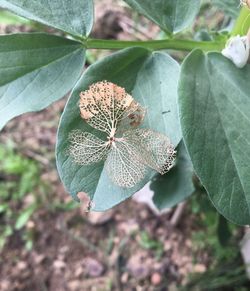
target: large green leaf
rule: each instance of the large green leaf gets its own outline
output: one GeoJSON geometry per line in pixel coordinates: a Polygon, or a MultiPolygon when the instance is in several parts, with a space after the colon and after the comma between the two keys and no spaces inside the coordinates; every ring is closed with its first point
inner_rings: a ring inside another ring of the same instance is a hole
{"type": "Polygon", "coordinates": [[[150,19],[158,25],[164,30],[170,32],[178,32],[186,28],[191,25],[195,18],[199,10],[200,6],[200,0],[153,0],[123,0],[128,4],[137,11],[145,16],[150,19]]]}
{"type": "Polygon", "coordinates": [[[250,108],[250,66],[248,65],[243,69],[239,69],[230,61],[218,53],[211,53],[204,55],[201,51],[197,50],[189,55],[183,64],[182,69],[179,91],[179,97],[181,124],[185,142],[196,172],[207,191],[213,203],[219,212],[228,219],[237,224],[250,224],[250,173],[249,169],[250,159],[250,120],[249,116],[250,108]]]}
{"type": "Polygon", "coordinates": [[[153,200],[158,209],[163,210],[161,209],[170,208],[176,205],[189,197],[195,190],[192,178],[193,178],[193,169],[192,164],[185,147],[183,140],[178,146],[177,151],[177,155],[176,164],[169,172],[162,176],[160,175],[155,176],[150,185],[150,189],[154,191],[154,195],[153,200]]]}
{"type": "Polygon", "coordinates": [[[16,116],[26,112],[37,111],[42,109],[62,97],[70,91],[78,79],[84,66],[84,49],[80,43],[55,36],[44,34],[17,34],[13,35],[0,36],[0,129],[5,125],[7,121],[16,116]]]}
{"type": "Polygon", "coordinates": [[[80,36],[85,36],[89,34],[92,27],[93,21],[93,4],[92,0],[76,0],[72,1],[58,0],[0,0],[0,7],[10,10],[14,13],[29,19],[37,21],[44,24],[61,30],[73,35],[80,36]]]}
{"type": "Polygon", "coordinates": [[[107,57],[91,66],[82,77],[73,92],[69,100],[61,119],[58,133],[57,150],[57,165],[60,176],[66,188],[76,200],[77,192],[87,192],[94,203],[94,210],[101,211],[108,209],[129,197],[145,185],[154,175],[155,171],[149,171],[146,176],[145,179],[132,188],[121,188],[112,183],[103,169],[104,163],[95,164],[88,166],[82,166],[75,164],[71,157],[66,154],[69,145],[68,140],[69,133],[75,129],[80,129],[83,131],[93,132],[97,137],[104,138],[100,133],[89,126],[81,119],[78,104],[80,91],[86,90],[90,84],[102,80],[107,80],[124,87],[131,93],[138,102],[147,108],[147,115],[145,120],[144,127],[153,129],[168,135],[174,144],[177,145],[181,138],[180,130],[177,111],[177,85],[179,74],[179,65],[170,57],[166,53],[152,52],[141,48],[131,48],[119,52],[107,57]]]}

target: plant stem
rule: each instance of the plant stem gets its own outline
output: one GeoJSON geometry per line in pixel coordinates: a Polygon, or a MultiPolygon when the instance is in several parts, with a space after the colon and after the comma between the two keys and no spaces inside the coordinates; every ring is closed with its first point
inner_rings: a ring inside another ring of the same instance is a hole
{"type": "Polygon", "coordinates": [[[232,31],[231,34],[232,36],[241,35],[246,35],[250,27],[250,9],[245,6],[244,5],[241,9],[240,13],[236,21],[232,31]]]}
{"type": "Polygon", "coordinates": [[[159,40],[139,41],[125,41],[115,40],[93,39],[88,38],[83,43],[87,49],[102,49],[115,50],[127,48],[132,47],[141,47],[152,50],[173,49],[175,50],[190,51],[197,48],[201,49],[205,51],[221,51],[224,47],[225,44],[224,41],[194,41],[190,40],[172,39],[159,40]]]}
{"type": "MultiPolygon", "coordinates": [[[[224,48],[226,40],[214,41],[199,41],[176,39],[173,38],[161,40],[134,41],[111,40],[99,39],[93,39],[89,38],[85,39],[81,38],[81,42],[82,42],[86,49],[99,49],[116,50],[133,47],[142,47],[151,50],[157,50],[170,49],[184,51],[190,51],[194,49],[200,49],[204,51],[220,51],[224,48]]],[[[237,19],[234,27],[231,33],[232,36],[240,34],[241,35],[246,35],[250,25],[250,9],[246,7],[242,7],[241,11],[237,19]]]]}

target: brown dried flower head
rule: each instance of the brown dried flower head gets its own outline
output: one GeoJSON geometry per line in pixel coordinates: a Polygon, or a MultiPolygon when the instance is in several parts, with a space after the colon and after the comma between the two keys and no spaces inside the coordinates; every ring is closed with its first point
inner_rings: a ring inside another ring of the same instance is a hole
{"type": "Polygon", "coordinates": [[[147,169],[151,168],[162,174],[166,173],[173,165],[175,157],[175,150],[169,139],[164,135],[149,129],[137,128],[142,124],[145,114],[145,109],[128,94],[125,89],[107,81],[102,81],[91,85],[88,90],[80,93],[80,108],[81,116],[90,126],[107,134],[107,140],[103,141],[90,133],[77,130],[71,132],[69,137],[70,143],[69,152],[74,161],[81,165],[88,165],[105,160],[104,166],[110,179],[117,185],[121,187],[129,188],[134,186],[142,180],[145,176],[147,169]]]}

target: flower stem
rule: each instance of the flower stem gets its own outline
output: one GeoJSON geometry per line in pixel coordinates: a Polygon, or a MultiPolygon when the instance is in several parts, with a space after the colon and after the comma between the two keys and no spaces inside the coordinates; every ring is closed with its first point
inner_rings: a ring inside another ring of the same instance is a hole
{"type": "MultiPolygon", "coordinates": [[[[194,49],[200,49],[204,51],[220,51],[224,48],[226,40],[225,39],[217,41],[197,41],[171,38],[162,40],[133,41],[114,40],[98,39],[84,38],[80,39],[86,49],[99,49],[116,50],[133,47],[142,47],[151,50],[159,50],[170,49],[184,51],[190,51],[194,49]]],[[[239,16],[231,33],[232,36],[240,34],[241,35],[245,35],[250,27],[250,9],[244,6],[241,10],[239,16]]]]}
{"type": "Polygon", "coordinates": [[[224,47],[225,44],[224,41],[194,41],[190,40],[172,39],[157,40],[141,41],[126,41],[116,40],[94,39],[89,38],[82,42],[87,49],[102,49],[115,50],[127,48],[132,47],[141,47],[152,50],[173,49],[175,50],[190,51],[196,48],[201,49],[205,51],[221,51],[224,47]]]}

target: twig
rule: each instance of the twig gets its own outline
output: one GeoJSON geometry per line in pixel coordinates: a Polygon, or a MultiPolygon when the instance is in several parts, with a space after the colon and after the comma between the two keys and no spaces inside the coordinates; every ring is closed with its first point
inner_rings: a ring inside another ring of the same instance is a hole
{"type": "Polygon", "coordinates": [[[80,243],[85,247],[86,247],[92,251],[97,253],[100,254],[100,250],[93,244],[88,240],[85,238],[75,235],[72,231],[68,230],[65,224],[64,223],[60,223],[60,230],[64,233],[66,234],[71,238],[80,243]]]}
{"type": "Polygon", "coordinates": [[[175,227],[177,226],[180,220],[185,208],[186,204],[186,202],[183,202],[179,204],[175,210],[173,215],[170,221],[170,224],[175,227]]]}
{"type": "Polygon", "coordinates": [[[50,163],[50,161],[42,156],[38,154],[37,154],[32,151],[28,149],[27,148],[24,152],[25,155],[41,163],[45,166],[48,166],[50,163]]]}

